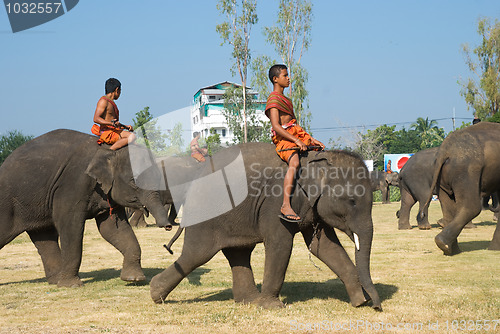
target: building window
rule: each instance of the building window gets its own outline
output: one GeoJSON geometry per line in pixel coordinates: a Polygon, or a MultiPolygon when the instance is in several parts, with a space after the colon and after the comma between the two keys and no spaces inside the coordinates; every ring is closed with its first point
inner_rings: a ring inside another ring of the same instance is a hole
{"type": "Polygon", "coordinates": [[[226,135],[226,130],[224,127],[221,131],[222,137],[225,137],[226,135]]]}

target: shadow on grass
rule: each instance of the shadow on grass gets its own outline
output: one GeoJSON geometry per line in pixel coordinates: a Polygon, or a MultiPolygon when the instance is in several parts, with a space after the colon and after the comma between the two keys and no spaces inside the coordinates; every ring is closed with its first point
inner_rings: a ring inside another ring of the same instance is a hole
{"type": "MultiPolygon", "coordinates": [[[[108,269],[104,269],[86,272],[80,272],[79,276],[85,284],[89,284],[98,282],[102,282],[115,279],[120,277],[121,270],[109,268],[108,269]]],[[[146,280],[141,282],[127,282],[126,286],[135,286],[148,285],[152,277],[160,273],[165,269],[162,268],[142,268],[146,277],[146,280]]],[[[200,286],[201,284],[201,276],[211,271],[210,269],[199,267],[187,276],[189,283],[193,285],[200,286]]],[[[0,283],[0,286],[23,283],[46,283],[47,281],[44,277],[35,279],[0,283]]]]}
{"type": "MultiPolygon", "coordinates": [[[[331,298],[350,303],[350,301],[344,285],[339,279],[335,279],[325,282],[285,282],[280,293],[280,297],[285,304],[293,304],[297,302],[304,302],[313,299],[321,299],[326,300],[331,298]]],[[[226,301],[233,299],[232,289],[225,289],[220,291],[208,293],[202,296],[190,299],[182,300],[166,300],[165,303],[170,304],[196,302],[203,302],[226,301]]],[[[382,302],[391,298],[398,290],[397,286],[384,284],[374,284],[377,290],[382,302]]],[[[262,285],[258,284],[257,286],[260,291],[262,285]]]]}
{"type": "Polygon", "coordinates": [[[482,240],[480,241],[472,241],[462,242],[458,241],[458,245],[463,254],[465,252],[470,252],[480,250],[486,250],[491,242],[488,240],[482,240]]]}
{"type": "Polygon", "coordinates": [[[474,225],[479,226],[493,226],[497,225],[497,222],[489,221],[482,221],[484,222],[474,223],[474,225]]]}

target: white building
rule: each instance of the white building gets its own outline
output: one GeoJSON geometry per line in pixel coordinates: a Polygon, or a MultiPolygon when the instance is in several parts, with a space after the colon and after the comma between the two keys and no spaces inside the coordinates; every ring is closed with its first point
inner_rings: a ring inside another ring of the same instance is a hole
{"type": "MultiPolygon", "coordinates": [[[[222,112],[224,105],[223,95],[226,89],[233,87],[240,87],[242,86],[228,81],[202,88],[194,95],[193,104],[191,111],[191,139],[194,132],[200,132],[203,139],[209,136],[211,128],[215,129],[220,138],[222,144],[229,143],[233,143],[234,134],[229,129],[225,118],[222,112]]],[[[265,101],[258,101],[256,110],[259,118],[263,120],[268,120],[264,113],[265,101]]],[[[248,93],[257,97],[257,92],[249,88],[248,93]]]]}

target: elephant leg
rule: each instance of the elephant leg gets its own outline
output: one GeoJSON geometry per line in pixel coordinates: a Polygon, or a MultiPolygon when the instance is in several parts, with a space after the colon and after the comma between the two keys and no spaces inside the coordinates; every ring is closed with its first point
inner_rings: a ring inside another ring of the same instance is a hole
{"type": "Polygon", "coordinates": [[[457,210],[457,206],[454,198],[448,195],[445,191],[441,190],[439,192],[439,200],[442,211],[443,217],[439,220],[437,222],[440,226],[444,228],[446,226],[451,222],[456,214],[457,210]]]}
{"type": "Polygon", "coordinates": [[[310,248],[311,253],[327,265],[338,277],[344,283],[352,305],[356,307],[364,304],[370,299],[366,297],[359,279],[357,269],[341,244],[334,229],[327,225],[323,225],[318,236],[313,238],[313,229],[312,227],[302,232],[306,245],[310,248]]]}
{"type": "Polygon", "coordinates": [[[59,275],[59,279],[57,283],[58,287],[78,287],[83,285],[83,283],[79,277],[78,274],[81,263],[83,246],[83,236],[85,219],[72,217],[65,220],[55,218],[55,224],[59,234],[61,253],[62,266],[59,275]]]}
{"type": "Polygon", "coordinates": [[[412,195],[406,189],[402,188],[401,193],[401,204],[399,212],[398,228],[399,230],[410,229],[412,228],[409,221],[411,209],[415,203],[416,202],[412,195]]]}
{"type": "Polygon", "coordinates": [[[454,255],[460,253],[460,250],[458,246],[457,238],[466,224],[469,222],[481,212],[481,204],[480,200],[475,200],[464,197],[456,199],[456,204],[459,208],[453,220],[435,237],[435,241],[438,247],[442,250],[445,255],[454,255]]]}
{"type": "Polygon", "coordinates": [[[383,204],[389,204],[390,202],[390,195],[389,186],[385,187],[385,186],[381,188],[382,196],[382,200],[383,204]]]}
{"type": "Polygon", "coordinates": [[[260,295],[260,294],[256,287],[253,273],[250,262],[251,254],[255,246],[247,248],[227,248],[222,250],[231,267],[233,279],[233,294],[235,302],[250,303],[257,299],[260,295]]]}
{"type": "Polygon", "coordinates": [[[59,279],[59,274],[62,264],[61,250],[58,243],[59,236],[57,231],[53,226],[44,230],[30,231],[27,232],[38,251],[41,257],[46,277],[49,284],[57,284],[59,279]]]}
{"type": "Polygon", "coordinates": [[[169,221],[171,225],[177,225],[179,224],[175,222],[175,220],[177,217],[177,212],[174,205],[170,205],[170,209],[168,217],[168,221],[169,221]]]}
{"type": "Polygon", "coordinates": [[[423,209],[424,214],[424,218],[422,220],[418,220],[417,218],[418,226],[418,228],[421,230],[427,230],[431,229],[431,226],[428,219],[428,207],[423,208],[423,202],[419,201],[419,212],[423,209]]]}
{"type": "Polygon", "coordinates": [[[138,227],[140,219],[143,217],[143,211],[139,209],[137,209],[133,211],[133,212],[129,217],[129,224],[133,227],[138,227]]]}
{"type": "Polygon", "coordinates": [[[195,269],[209,261],[220,249],[214,245],[214,234],[208,233],[204,230],[200,231],[196,227],[186,228],[182,253],[176,261],[161,273],[153,277],[150,283],[150,293],[151,297],[155,303],[163,303],[171,291],[190,273],[195,269]]]}
{"type": "Polygon", "coordinates": [[[491,242],[488,248],[490,250],[500,250],[500,229],[499,227],[500,225],[497,221],[497,225],[491,242]]]}
{"type": "Polygon", "coordinates": [[[103,238],[107,241],[123,254],[124,258],[120,278],[125,281],[134,282],[144,281],[146,278],[141,267],[141,249],[132,228],[127,221],[124,208],[117,208],[116,214],[110,215],[106,214],[96,217],[96,221],[98,229],[103,238]]]}
{"type": "Polygon", "coordinates": [[[270,308],[285,307],[279,298],[279,293],[282,287],[291,254],[293,243],[293,234],[286,230],[285,233],[277,233],[264,240],[265,252],[265,259],[264,274],[261,293],[261,297],[257,300],[257,304],[265,308],[270,308]]]}

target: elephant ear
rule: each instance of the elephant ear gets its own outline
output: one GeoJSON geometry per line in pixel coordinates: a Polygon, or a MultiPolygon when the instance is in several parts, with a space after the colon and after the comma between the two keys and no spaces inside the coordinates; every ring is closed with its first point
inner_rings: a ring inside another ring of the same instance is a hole
{"type": "Polygon", "coordinates": [[[98,149],[88,166],[85,173],[97,181],[101,186],[104,192],[104,193],[108,194],[112,187],[113,183],[112,163],[115,152],[110,150],[104,150],[98,149]]]}

